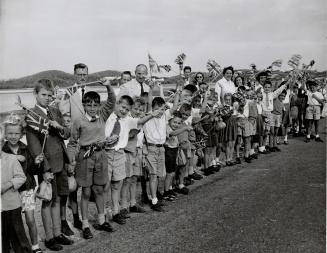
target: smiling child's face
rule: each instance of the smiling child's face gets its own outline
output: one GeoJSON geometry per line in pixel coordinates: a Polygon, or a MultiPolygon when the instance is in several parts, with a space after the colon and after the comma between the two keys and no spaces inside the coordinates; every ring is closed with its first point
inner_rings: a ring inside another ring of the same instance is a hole
{"type": "Polygon", "coordinates": [[[140,103],[135,103],[132,107],[131,113],[132,117],[136,118],[140,118],[144,116],[145,112],[145,105],[141,105],[140,103]]]}
{"type": "Polygon", "coordinates": [[[179,129],[180,125],[181,125],[182,119],[178,117],[175,116],[175,117],[170,120],[169,122],[170,128],[171,126],[172,130],[176,130],[179,129]]]}

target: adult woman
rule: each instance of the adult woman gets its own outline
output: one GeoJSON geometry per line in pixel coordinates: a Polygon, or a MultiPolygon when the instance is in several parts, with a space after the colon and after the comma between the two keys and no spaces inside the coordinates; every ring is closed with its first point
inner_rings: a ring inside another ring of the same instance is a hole
{"type": "Polygon", "coordinates": [[[204,80],[204,76],[203,73],[199,72],[197,72],[195,76],[193,81],[193,85],[195,85],[199,91],[200,82],[201,84],[204,80]]]}
{"type": "Polygon", "coordinates": [[[244,78],[241,76],[239,75],[235,77],[234,82],[236,87],[244,86],[244,78]]]}
{"type": "Polygon", "coordinates": [[[221,79],[216,83],[215,90],[217,92],[220,99],[220,102],[223,103],[224,97],[225,94],[228,93],[234,94],[236,92],[236,88],[235,85],[231,79],[234,73],[234,70],[232,66],[230,66],[223,69],[223,78],[221,79]]]}

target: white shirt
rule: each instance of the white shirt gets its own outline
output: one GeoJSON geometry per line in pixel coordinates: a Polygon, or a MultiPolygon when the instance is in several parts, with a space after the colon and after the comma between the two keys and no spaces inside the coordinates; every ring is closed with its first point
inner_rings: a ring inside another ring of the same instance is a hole
{"type": "Polygon", "coordinates": [[[234,94],[236,92],[236,88],[234,83],[231,80],[229,81],[226,80],[224,76],[222,79],[218,80],[217,84],[216,82],[215,91],[217,92],[219,100],[220,102],[220,98],[223,98],[226,93],[229,93],[234,94]]]}
{"type": "Polygon", "coordinates": [[[273,110],[273,100],[278,97],[281,92],[285,89],[286,85],[285,84],[283,85],[273,92],[266,93],[264,92],[261,94],[263,95],[262,106],[263,111],[268,112],[274,111],[273,110]]]}
{"type": "MultiPolygon", "coordinates": [[[[129,116],[127,116],[127,117],[119,119],[120,125],[119,141],[112,147],[116,150],[123,149],[127,146],[129,135],[129,131],[132,129],[137,129],[138,118],[133,118],[129,116]]],[[[115,123],[117,119],[117,115],[113,112],[109,117],[106,122],[105,129],[105,134],[106,138],[110,136],[113,130],[115,123]]]]}
{"type": "MultiPolygon", "coordinates": [[[[118,95],[117,98],[118,98],[124,95],[127,95],[131,97],[141,96],[141,86],[139,82],[135,79],[132,79],[132,80],[120,86],[120,90],[118,95]]],[[[148,85],[144,83],[143,82],[143,86],[144,92],[149,92],[150,89],[148,85]]]]}
{"type": "Polygon", "coordinates": [[[255,85],[254,90],[256,91],[260,88],[261,88],[261,92],[263,92],[263,87],[260,83],[256,82],[255,81],[255,85]]]}
{"type": "Polygon", "coordinates": [[[309,105],[316,105],[320,106],[320,103],[316,99],[312,97],[314,95],[319,98],[322,99],[324,99],[323,95],[321,95],[323,94],[317,91],[313,93],[312,92],[308,90],[307,93],[308,100],[307,103],[309,105]]]}
{"type": "Polygon", "coordinates": [[[163,114],[161,118],[153,118],[151,119],[143,125],[143,129],[146,140],[148,143],[157,144],[164,144],[166,140],[166,127],[168,123],[167,116],[169,113],[170,115],[170,110],[166,110],[166,113],[163,114]]]}
{"type": "Polygon", "coordinates": [[[261,115],[262,113],[262,102],[258,102],[260,103],[257,103],[258,114],[261,115]]]}
{"type": "Polygon", "coordinates": [[[136,146],[141,148],[143,147],[144,133],[142,128],[139,133],[137,135],[137,144],[136,146]]]}
{"type": "Polygon", "coordinates": [[[290,89],[287,89],[287,92],[285,98],[283,102],[283,104],[289,104],[290,102],[290,97],[291,93],[290,89]]]}

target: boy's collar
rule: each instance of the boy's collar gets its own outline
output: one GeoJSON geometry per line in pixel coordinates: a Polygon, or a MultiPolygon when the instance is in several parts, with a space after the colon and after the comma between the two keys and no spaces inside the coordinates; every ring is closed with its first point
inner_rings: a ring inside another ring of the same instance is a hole
{"type": "Polygon", "coordinates": [[[99,117],[97,114],[95,117],[91,117],[88,113],[85,113],[86,118],[91,122],[92,122],[98,119],[99,117]]]}

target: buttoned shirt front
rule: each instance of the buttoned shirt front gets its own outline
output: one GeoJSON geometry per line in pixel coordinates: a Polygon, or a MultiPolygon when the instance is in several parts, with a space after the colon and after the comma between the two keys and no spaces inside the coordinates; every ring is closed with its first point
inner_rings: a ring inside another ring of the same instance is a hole
{"type": "MultiPolygon", "coordinates": [[[[129,135],[129,131],[132,129],[137,129],[138,122],[139,118],[133,118],[129,116],[127,116],[124,118],[119,119],[120,126],[120,130],[118,142],[112,147],[116,150],[123,149],[127,146],[129,135]]],[[[105,134],[106,138],[110,136],[113,130],[115,123],[117,120],[117,115],[113,112],[109,117],[106,122],[105,129],[105,134]]]]}
{"type": "MultiPolygon", "coordinates": [[[[120,86],[120,89],[118,97],[120,97],[124,95],[127,95],[131,97],[141,96],[141,85],[136,79],[132,79],[132,80],[120,86]]],[[[142,83],[144,92],[149,92],[150,89],[148,85],[144,83],[142,83]]]]}
{"type": "Polygon", "coordinates": [[[218,80],[217,84],[216,82],[215,91],[217,92],[218,96],[219,99],[224,97],[225,94],[228,93],[234,94],[236,91],[236,87],[234,83],[230,80],[228,81],[224,76],[222,79],[218,80]]]}

